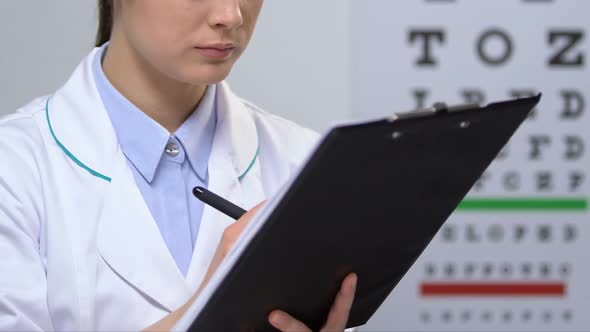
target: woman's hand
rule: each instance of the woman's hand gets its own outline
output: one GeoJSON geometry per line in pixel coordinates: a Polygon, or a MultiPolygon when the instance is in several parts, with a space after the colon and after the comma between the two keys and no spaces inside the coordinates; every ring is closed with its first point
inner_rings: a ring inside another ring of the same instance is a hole
{"type": "MultiPolygon", "coordinates": [[[[204,279],[199,289],[187,303],[158,322],[144,331],[170,331],[193,303],[210,280],[224,259],[231,250],[248,224],[256,215],[265,202],[264,202],[249,211],[241,218],[226,228],[204,279]]],[[[322,331],[343,331],[346,326],[350,309],[352,305],[356,288],[357,277],[354,273],[345,278],[334,302],[322,331]]],[[[312,331],[301,322],[292,317],[286,313],[278,310],[272,312],[269,316],[270,323],[278,329],[284,332],[312,331]]]]}
{"type": "Polygon", "coordinates": [[[209,266],[207,273],[203,281],[197,294],[201,292],[199,291],[206,285],[221,263],[233,247],[248,224],[263,206],[267,202],[262,202],[248,212],[238,220],[225,229],[213,259],[209,266]]]}
{"type": "MultiPolygon", "coordinates": [[[[356,291],[357,277],[355,274],[350,274],[345,279],[329,313],[327,320],[321,331],[326,332],[338,331],[339,332],[345,330],[349,315],[350,310],[353,303],[354,297],[356,291]]],[[[276,328],[283,332],[311,332],[311,330],[301,322],[282,311],[277,310],[272,312],[269,316],[269,322],[276,328]]]]}

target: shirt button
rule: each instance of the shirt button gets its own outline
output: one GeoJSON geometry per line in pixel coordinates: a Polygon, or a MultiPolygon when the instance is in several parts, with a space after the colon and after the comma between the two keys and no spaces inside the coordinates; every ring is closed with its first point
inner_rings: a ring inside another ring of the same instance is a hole
{"type": "Polygon", "coordinates": [[[169,142],[166,146],[165,150],[166,154],[170,156],[171,157],[175,157],[179,155],[180,151],[179,147],[176,143],[172,142],[169,142]]]}

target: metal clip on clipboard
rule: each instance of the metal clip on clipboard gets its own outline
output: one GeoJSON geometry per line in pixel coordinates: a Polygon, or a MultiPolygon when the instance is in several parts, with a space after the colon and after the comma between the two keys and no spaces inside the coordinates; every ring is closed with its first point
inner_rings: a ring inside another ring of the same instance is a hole
{"type": "Polygon", "coordinates": [[[478,108],[481,106],[477,103],[457,104],[459,105],[449,106],[443,102],[437,102],[432,106],[428,108],[415,110],[414,111],[399,113],[394,114],[390,119],[391,122],[397,119],[406,119],[419,118],[431,116],[434,114],[437,115],[449,113],[458,112],[470,109],[478,108]]]}

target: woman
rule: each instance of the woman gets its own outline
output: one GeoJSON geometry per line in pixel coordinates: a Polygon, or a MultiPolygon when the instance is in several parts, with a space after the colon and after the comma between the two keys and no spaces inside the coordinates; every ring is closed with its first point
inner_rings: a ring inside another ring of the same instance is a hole
{"type": "MultiPolygon", "coordinates": [[[[262,111],[234,95],[223,81],[250,40],[263,0],[101,0],[98,45],[79,66],[65,85],[54,94],[36,100],[0,122],[0,254],[0,330],[169,330],[195,299],[255,211],[236,222],[191,198],[191,187],[202,185],[238,204],[251,208],[276,192],[302,160],[317,137],[313,132],[262,111]]],[[[326,321],[325,330],[343,330],[354,295],[356,276],[346,278],[326,321]]],[[[270,313],[269,322],[282,331],[307,330],[303,323],[279,310],[270,313]]]]}

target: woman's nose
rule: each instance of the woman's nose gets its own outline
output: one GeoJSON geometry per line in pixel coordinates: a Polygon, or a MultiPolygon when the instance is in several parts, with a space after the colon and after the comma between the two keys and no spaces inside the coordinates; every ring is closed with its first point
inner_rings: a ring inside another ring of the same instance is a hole
{"type": "Polygon", "coordinates": [[[242,25],[243,23],[243,18],[240,5],[240,0],[213,0],[212,11],[210,18],[210,24],[215,27],[219,28],[232,29],[242,25]]]}

